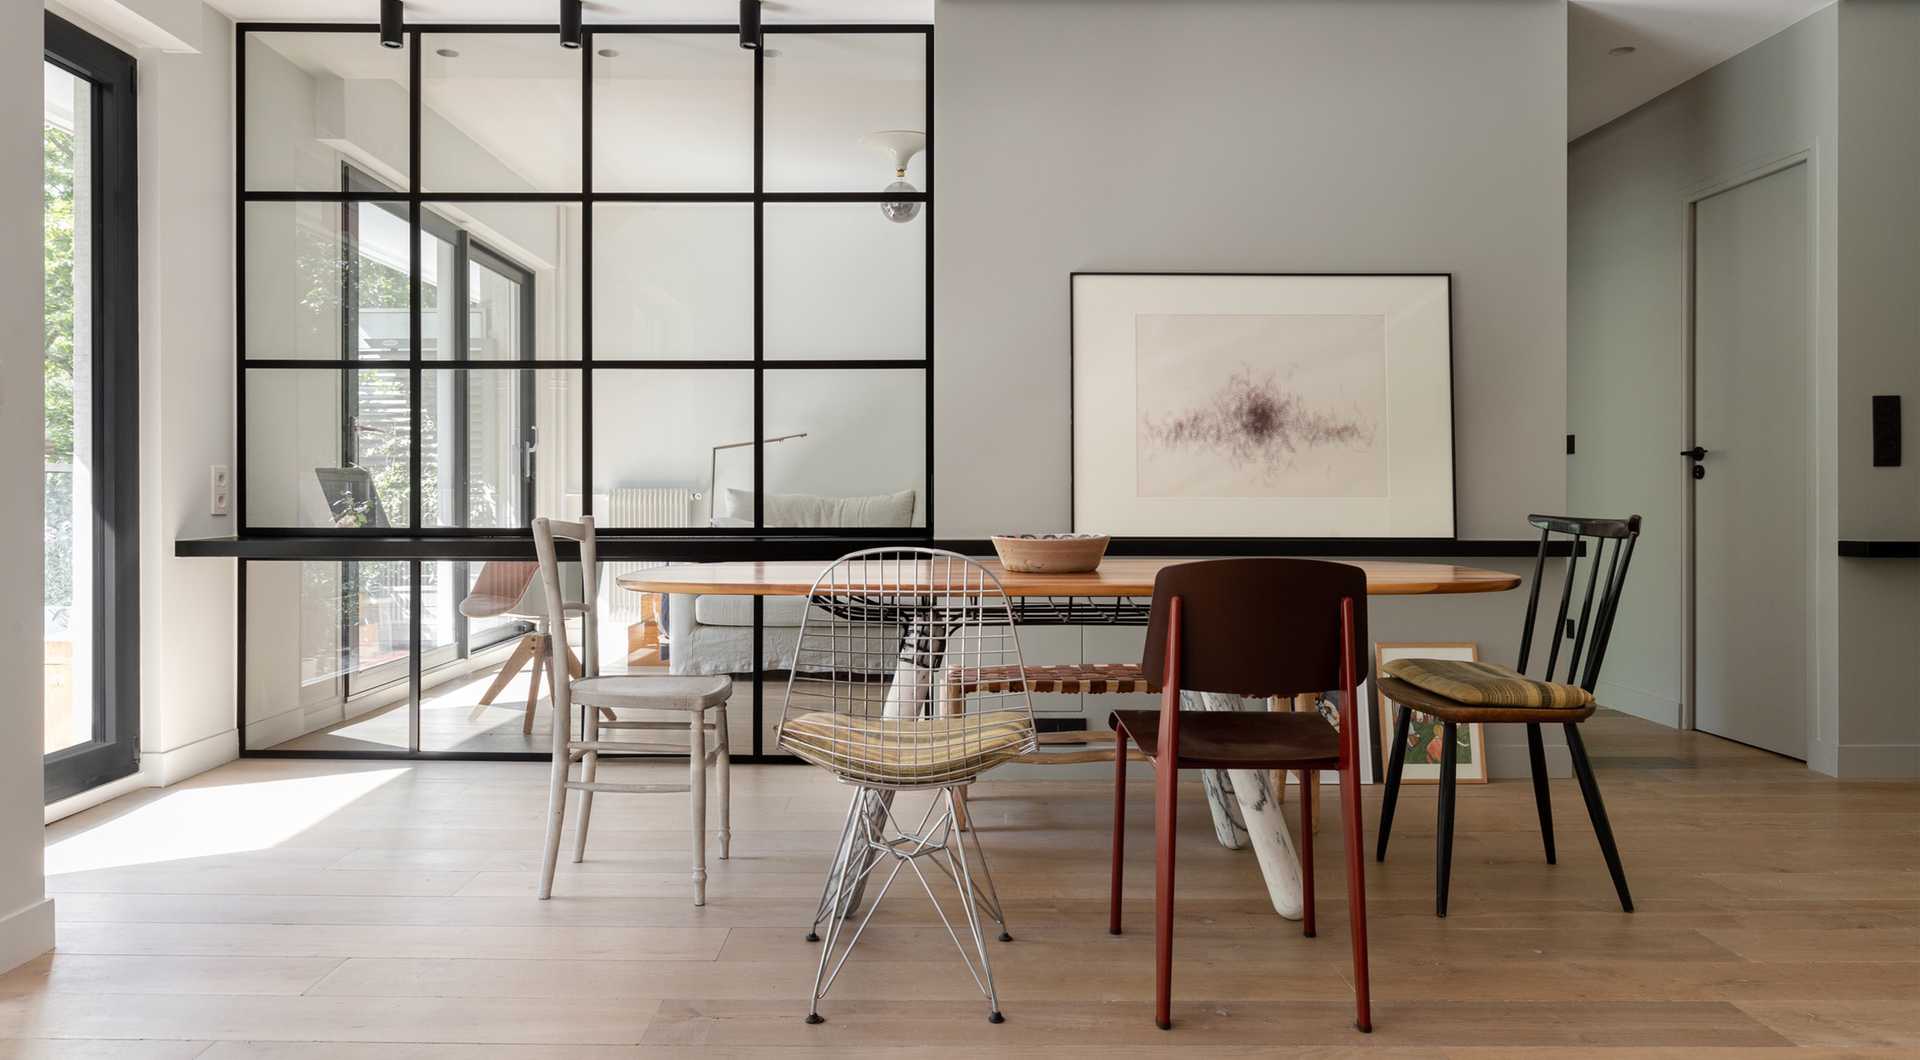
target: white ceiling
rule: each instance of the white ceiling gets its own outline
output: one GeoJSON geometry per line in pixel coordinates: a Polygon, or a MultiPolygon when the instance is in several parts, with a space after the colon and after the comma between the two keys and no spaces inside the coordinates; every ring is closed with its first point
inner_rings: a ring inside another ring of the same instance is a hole
{"type": "MultiPolygon", "coordinates": [[[[932,22],[934,0],[764,0],[762,17],[768,22],[932,22]]],[[[739,12],[738,0],[584,0],[584,21],[589,25],[595,22],[669,22],[736,23],[739,12]]],[[[557,19],[557,0],[405,0],[409,21],[554,23],[557,19]]],[[[207,0],[212,6],[236,20],[302,20],[370,22],[378,18],[379,0],[207,0]]]]}
{"type": "Polygon", "coordinates": [[[1568,18],[1569,139],[1575,139],[1830,5],[1835,0],[1571,0],[1568,18]],[[1637,49],[1630,55],[1612,56],[1609,50],[1624,45],[1637,49]]]}

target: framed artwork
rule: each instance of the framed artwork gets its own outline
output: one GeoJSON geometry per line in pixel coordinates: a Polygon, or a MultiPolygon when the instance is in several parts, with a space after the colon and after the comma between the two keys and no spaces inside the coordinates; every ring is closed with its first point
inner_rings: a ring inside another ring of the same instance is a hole
{"type": "MultiPolygon", "coordinates": [[[[1439,721],[1416,710],[1412,713],[1407,746],[1393,747],[1397,705],[1384,694],[1380,695],[1378,728],[1382,750],[1383,770],[1395,753],[1404,756],[1402,783],[1438,783],[1442,750],[1443,727],[1439,721]]],[[[1456,783],[1486,783],[1488,779],[1485,758],[1483,726],[1476,723],[1457,726],[1455,743],[1456,783]]],[[[1409,657],[1477,661],[1477,643],[1381,643],[1376,645],[1376,675],[1388,661],[1409,657]]]]}
{"type": "Polygon", "coordinates": [[[1122,536],[1183,537],[1451,538],[1455,535],[1451,377],[1450,274],[1367,275],[1075,273],[1071,278],[1074,529],[1122,536]]]}

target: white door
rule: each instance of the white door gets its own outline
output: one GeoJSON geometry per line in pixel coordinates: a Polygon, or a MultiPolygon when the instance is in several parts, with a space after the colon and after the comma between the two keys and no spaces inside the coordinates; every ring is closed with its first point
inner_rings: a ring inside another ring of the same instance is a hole
{"type": "Polygon", "coordinates": [[[1706,451],[1676,461],[1693,479],[1695,602],[1695,728],[1791,757],[1806,758],[1812,637],[1808,611],[1810,563],[1810,237],[1807,165],[1799,163],[1699,201],[1695,213],[1694,445],[1706,451]]]}

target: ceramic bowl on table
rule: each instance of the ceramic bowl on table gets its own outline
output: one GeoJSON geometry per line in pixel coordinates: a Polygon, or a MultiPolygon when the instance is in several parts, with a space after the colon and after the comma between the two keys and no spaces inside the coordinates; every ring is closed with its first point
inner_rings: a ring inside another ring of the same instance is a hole
{"type": "Polygon", "coordinates": [[[1109,544],[1110,536],[1103,534],[1045,533],[1041,534],[995,535],[991,539],[1004,567],[1010,572],[1042,574],[1086,573],[1097,570],[1109,544]]]}

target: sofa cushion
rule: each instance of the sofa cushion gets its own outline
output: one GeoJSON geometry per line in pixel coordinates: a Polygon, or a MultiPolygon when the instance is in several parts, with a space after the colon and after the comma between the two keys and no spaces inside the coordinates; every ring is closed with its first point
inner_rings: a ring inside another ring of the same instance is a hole
{"type": "MultiPolygon", "coordinates": [[[[733,627],[751,627],[753,623],[752,596],[700,595],[694,599],[693,610],[695,621],[702,625],[733,627]]],[[[765,624],[770,627],[798,627],[807,605],[806,597],[782,596],[765,598],[764,614],[765,624]]]]}
{"type": "MultiPolygon", "coordinates": [[[[911,527],[918,493],[909,489],[894,493],[867,496],[833,497],[808,494],[769,494],[764,497],[763,513],[766,527],[840,528],[845,527],[911,527]]],[[[753,493],[747,490],[725,489],[721,513],[716,520],[751,519],[753,514],[753,493]]]]}

